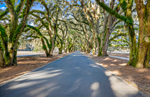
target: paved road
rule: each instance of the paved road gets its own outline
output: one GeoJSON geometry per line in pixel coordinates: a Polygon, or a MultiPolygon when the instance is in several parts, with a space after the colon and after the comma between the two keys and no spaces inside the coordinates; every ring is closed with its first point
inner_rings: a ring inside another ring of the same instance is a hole
{"type": "Polygon", "coordinates": [[[21,76],[18,78],[1,86],[0,87],[0,97],[142,97],[140,93],[134,88],[130,86],[115,76],[113,75],[102,67],[96,64],[89,58],[85,56],[79,52],[75,52],[67,56],[36,70],[26,74],[26,75],[21,76]]]}

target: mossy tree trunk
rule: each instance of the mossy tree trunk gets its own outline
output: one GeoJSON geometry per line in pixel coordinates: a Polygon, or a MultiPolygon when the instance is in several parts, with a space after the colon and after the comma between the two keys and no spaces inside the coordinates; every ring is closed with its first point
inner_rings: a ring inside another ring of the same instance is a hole
{"type": "Polygon", "coordinates": [[[101,54],[101,47],[100,49],[101,44],[101,40],[99,36],[97,34],[97,48],[98,56],[102,55],[101,54]]]}
{"type": "Polygon", "coordinates": [[[29,15],[29,11],[31,6],[34,1],[35,0],[25,0],[27,1],[21,0],[20,2],[17,7],[18,8],[14,8],[15,1],[5,0],[5,2],[7,6],[11,17],[10,18],[11,21],[10,22],[9,37],[7,34],[4,28],[0,25],[0,33],[1,31],[0,35],[0,39],[2,43],[2,47],[4,50],[3,54],[4,56],[4,66],[2,67],[17,65],[17,47],[19,38],[21,35],[23,31],[26,24],[28,13],[29,15]],[[19,14],[20,16],[21,10],[23,14],[22,15],[22,21],[21,19],[20,24],[18,24],[19,14]],[[24,5],[25,2],[25,7],[24,5]],[[23,8],[23,12],[22,10],[23,8]]]}
{"type": "MultiPolygon", "coordinates": [[[[125,25],[126,28],[127,26],[128,33],[130,44],[130,49],[129,62],[126,64],[131,65],[135,67],[135,64],[137,60],[137,48],[136,37],[133,25],[133,23],[131,24],[125,25]]],[[[132,16],[132,12],[133,0],[129,0],[127,4],[127,2],[122,0],[120,3],[126,17],[132,20],[133,22],[132,16]]]]}
{"type": "Polygon", "coordinates": [[[53,7],[52,5],[53,8],[50,8],[52,7],[48,5],[45,0],[41,0],[40,3],[44,6],[45,10],[46,11],[37,10],[33,10],[29,13],[32,15],[37,18],[46,29],[48,33],[50,39],[49,41],[51,45],[51,49],[49,49],[49,54],[52,55],[53,53],[53,51],[55,47],[56,37],[58,35],[56,35],[58,27],[57,28],[58,24],[57,25],[58,17],[60,8],[56,3],[53,7]],[[42,18],[38,15],[41,14],[45,17],[42,17],[42,18]],[[52,15],[52,13],[53,12],[57,15],[52,15]],[[43,19],[44,18],[47,20],[45,22],[43,19]],[[55,17],[52,16],[57,16],[55,17]]]}
{"type": "MultiPolygon", "coordinates": [[[[106,24],[108,25],[106,27],[104,26],[104,28],[106,28],[106,30],[104,29],[104,31],[106,31],[106,34],[104,40],[103,40],[103,44],[102,44],[102,56],[108,56],[107,51],[108,50],[108,46],[109,46],[109,39],[112,32],[112,26],[113,26],[113,24],[115,22],[116,19],[111,14],[108,15],[108,20],[106,20],[106,24]]],[[[111,0],[110,7],[112,9],[114,8],[115,0],[111,0]]],[[[105,17],[107,19],[107,17],[105,17]]],[[[105,32],[104,33],[105,33],[105,32]]],[[[104,36],[104,35],[103,36],[104,36]]]]}
{"type": "Polygon", "coordinates": [[[145,67],[150,67],[150,63],[149,65],[150,61],[150,0],[147,0],[147,3],[145,4],[144,5],[143,0],[135,0],[136,4],[137,14],[138,12],[139,24],[139,29],[140,27],[139,33],[138,48],[137,56],[137,60],[136,67],[142,68],[145,67]]]}
{"type": "Polygon", "coordinates": [[[2,47],[0,47],[0,67],[3,67],[4,65],[4,59],[2,47]]]}
{"type": "Polygon", "coordinates": [[[43,49],[47,57],[51,56],[50,55],[49,51],[48,51],[47,47],[43,38],[41,38],[42,46],[43,49]]]}
{"type": "Polygon", "coordinates": [[[121,20],[122,20],[127,24],[129,32],[130,46],[133,46],[129,48],[131,49],[131,51],[129,64],[131,64],[133,66],[140,68],[146,67],[150,67],[149,62],[150,64],[150,55],[149,51],[150,39],[150,7],[150,0],[147,0],[146,4],[143,3],[143,0],[135,0],[137,13],[138,13],[139,23],[139,34],[138,45],[136,48],[136,39],[133,27],[133,21],[131,17],[131,9],[133,4],[133,0],[128,0],[128,2],[124,1],[126,0],[121,0],[121,2],[119,2],[124,4],[121,6],[125,13],[125,16],[121,15],[117,13],[112,9],[110,8],[106,5],[98,0],[96,0],[99,5],[108,12],[121,20]]]}
{"type": "Polygon", "coordinates": [[[62,54],[62,48],[59,48],[59,54],[62,54]]]}

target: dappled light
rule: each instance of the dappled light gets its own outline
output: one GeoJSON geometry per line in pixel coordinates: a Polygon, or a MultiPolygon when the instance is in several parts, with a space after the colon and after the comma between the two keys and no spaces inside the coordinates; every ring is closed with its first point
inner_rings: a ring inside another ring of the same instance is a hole
{"type": "Polygon", "coordinates": [[[94,90],[98,90],[100,86],[98,82],[94,82],[91,86],[91,89],[94,90]]]}
{"type": "Polygon", "coordinates": [[[116,60],[116,59],[112,61],[114,62],[118,61],[116,60]]]}
{"type": "Polygon", "coordinates": [[[11,90],[16,89],[23,88],[35,85],[35,84],[39,84],[45,81],[34,81],[32,82],[27,82],[19,84],[14,85],[8,88],[7,90],[11,90]]]}
{"type": "Polygon", "coordinates": [[[35,73],[31,73],[31,75],[28,75],[27,73],[26,77],[25,77],[21,79],[17,79],[16,81],[29,80],[34,80],[38,79],[36,80],[40,79],[49,78],[60,75],[61,74],[61,70],[51,70],[50,68],[50,71],[46,71],[48,70],[35,73]]]}
{"type": "Polygon", "coordinates": [[[91,86],[91,88],[93,91],[92,95],[90,96],[95,97],[97,97],[97,93],[98,95],[101,91],[100,90],[100,84],[98,82],[94,82],[91,86]]]}
{"type": "Polygon", "coordinates": [[[111,58],[108,57],[104,58],[104,60],[111,60],[109,59],[111,58]]]}
{"type": "Polygon", "coordinates": [[[146,76],[146,78],[150,80],[150,76],[146,76]]]}

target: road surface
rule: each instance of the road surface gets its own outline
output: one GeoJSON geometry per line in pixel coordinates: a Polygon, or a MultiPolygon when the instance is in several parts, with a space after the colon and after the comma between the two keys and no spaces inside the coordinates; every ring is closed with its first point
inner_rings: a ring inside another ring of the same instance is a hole
{"type": "Polygon", "coordinates": [[[138,90],[133,87],[130,86],[126,83],[102,67],[98,65],[93,61],[89,58],[79,52],[75,52],[65,57],[48,64],[38,69],[19,77],[7,83],[0,86],[0,97],[142,97],[138,90]]]}

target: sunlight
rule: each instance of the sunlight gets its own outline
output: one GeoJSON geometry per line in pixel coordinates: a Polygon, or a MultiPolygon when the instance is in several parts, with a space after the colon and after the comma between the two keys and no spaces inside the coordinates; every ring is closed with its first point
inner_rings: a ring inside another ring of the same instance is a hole
{"type": "Polygon", "coordinates": [[[17,79],[16,81],[29,80],[41,79],[45,78],[49,78],[54,77],[63,73],[59,71],[62,71],[60,70],[52,70],[54,71],[49,71],[45,72],[47,71],[43,72],[39,72],[31,73],[30,75],[26,75],[26,77],[17,79]],[[58,72],[59,72],[59,73],[58,74],[58,72]]]}
{"type": "Polygon", "coordinates": [[[111,76],[112,75],[109,71],[105,71],[106,76],[111,76]]]}
{"type": "Polygon", "coordinates": [[[113,62],[117,62],[116,58],[114,61],[113,59],[113,62]]]}
{"type": "Polygon", "coordinates": [[[49,85],[46,84],[42,87],[35,89],[29,92],[28,95],[33,95],[39,97],[45,97],[51,92],[55,90],[60,88],[60,86],[58,86],[54,83],[50,83],[52,84],[47,84],[49,85]]]}
{"type": "Polygon", "coordinates": [[[14,89],[23,88],[35,85],[35,84],[39,84],[45,81],[34,81],[32,82],[27,82],[14,85],[8,88],[9,89],[14,89]]]}
{"type": "Polygon", "coordinates": [[[146,76],[146,78],[150,80],[150,76],[146,76]]]}
{"type": "Polygon", "coordinates": [[[116,70],[110,72],[112,72],[112,73],[117,75],[121,75],[120,71],[116,70]]]}
{"type": "Polygon", "coordinates": [[[110,60],[110,58],[106,57],[108,58],[103,59],[106,60],[110,60]]]}
{"type": "Polygon", "coordinates": [[[129,97],[127,96],[137,94],[138,91],[139,90],[128,85],[126,84],[128,83],[124,83],[119,77],[114,76],[110,76],[109,79],[111,86],[111,87],[113,91],[116,96],[117,97],[129,97]],[[120,96],[121,93],[122,96],[120,96]],[[126,93],[125,91],[126,89],[126,93]]]}
{"type": "Polygon", "coordinates": [[[99,91],[100,86],[98,82],[94,82],[91,86],[91,88],[93,91],[92,95],[90,96],[94,97],[97,97],[100,91],[100,89],[99,91]]]}
{"type": "Polygon", "coordinates": [[[95,90],[99,89],[99,83],[98,82],[94,82],[91,86],[92,91],[93,90],[95,90]]]}
{"type": "Polygon", "coordinates": [[[117,66],[114,64],[110,64],[110,66],[117,66]]]}
{"type": "Polygon", "coordinates": [[[90,66],[94,67],[98,67],[98,66],[94,64],[90,64],[90,66]]]}
{"type": "Polygon", "coordinates": [[[126,64],[128,63],[123,63],[118,65],[124,66],[128,65],[126,64]]]}

